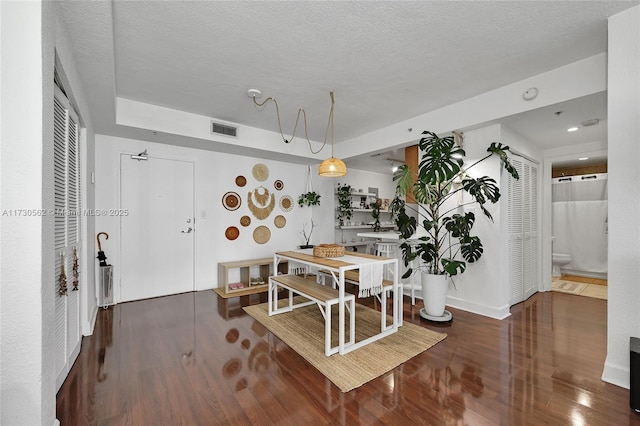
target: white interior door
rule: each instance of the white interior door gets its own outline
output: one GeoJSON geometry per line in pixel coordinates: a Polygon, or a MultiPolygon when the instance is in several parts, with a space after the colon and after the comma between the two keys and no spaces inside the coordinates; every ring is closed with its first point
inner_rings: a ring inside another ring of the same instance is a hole
{"type": "Polygon", "coordinates": [[[151,157],[143,161],[132,159],[130,155],[121,155],[121,177],[120,181],[121,209],[129,213],[121,217],[120,280],[119,302],[135,300],[185,292],[194,291],[194,163],[185,161],[151,157]]]}
{"type": "Polygon", "coordinates": [[[520,179],[516,180],[510,177],[508,181],[508,208],[507,215],[509,235],[510,267],[510,279],[511,287],[510,306],[525,300],[536,292],[538,287],[538,216],[537,165],[527,160],[520,158],[510,158],[512,163],[518,172],[520,179]]]}

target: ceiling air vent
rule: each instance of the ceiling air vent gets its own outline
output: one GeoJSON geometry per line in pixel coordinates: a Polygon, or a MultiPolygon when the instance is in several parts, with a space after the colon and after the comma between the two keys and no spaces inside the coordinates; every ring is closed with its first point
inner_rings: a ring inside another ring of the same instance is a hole
{"type": "Polygon", "coordinates": [[[237,139],[237,133],[238,129],[236,126],[213,121],[211,123],[210,130],[212,134],[218,134],[227,136],[236,137],[237,139]]]}

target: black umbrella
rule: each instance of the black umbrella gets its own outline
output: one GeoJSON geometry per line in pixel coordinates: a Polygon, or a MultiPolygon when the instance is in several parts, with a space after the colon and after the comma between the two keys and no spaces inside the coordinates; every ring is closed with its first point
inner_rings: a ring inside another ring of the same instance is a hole
{"type": "Polygon", "coordinates": [[[101,235],[105,235],[107,240],[109,239],[109,235],[105,232],[101,232],[97,234],[98,254],[97,258],[100,262],[99,265],[102,266],[108,266],[106,262],[107,258],[105,254],[102,250],[100,238],[101,235]]]}

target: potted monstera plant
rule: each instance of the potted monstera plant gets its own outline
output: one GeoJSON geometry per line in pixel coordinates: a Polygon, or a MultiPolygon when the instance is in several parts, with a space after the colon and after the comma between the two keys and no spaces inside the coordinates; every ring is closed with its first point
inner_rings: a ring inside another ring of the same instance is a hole
{"type": "Polygon", "coordinates": [[[476,219],[474,213],[470,211],[459,213],[459,207],[474,204],[493,222],[492,216],[484,204],[499,202],[500,192],[495,180],[489,176],[473,177],[468,174],[476,165],[496,155],[509,174],[518,180],[518,173],[508,159],[509,147],[495,142],[491,143],[487,150],[487,155],[463,168],[465,151],[456,144],[453,136],[441,137],[431,131],[424,131],[418,145],[422,154],[418,167],[417,176],[413,176],[407,165],[400,166],[393,179],[396,183],[396,196],[392,208],[396,213],[395,220],[402,242],[400,246],[404,263],[408,268],[403,278],[409,277],[414,271],[413,260],[420,260],[416,269],[420,269],[424,306],[420,316],[431,320],[445,321],[451,318],[445,307],[449,278],[465,271],[467,262],[472,263],[480,260],[484,249],[479,237],[471,234],[476,219]],[[411,190],[420,208],[412,207],[402,199],[411,190]],[[460,191],[470,195],[470,200],[460,205],[454,199],[460,191]]]}

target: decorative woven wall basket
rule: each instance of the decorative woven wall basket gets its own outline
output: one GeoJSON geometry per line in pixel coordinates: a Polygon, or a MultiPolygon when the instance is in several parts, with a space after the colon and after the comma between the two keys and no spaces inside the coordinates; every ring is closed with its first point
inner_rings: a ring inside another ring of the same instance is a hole
{"type": "Polygon", "coordinates": [[[313,252],[314,256],[321,257],[340,257],[344,256],[345,249],[344,246],[336,244],[321,244],[313,247],[313,252]]]}

